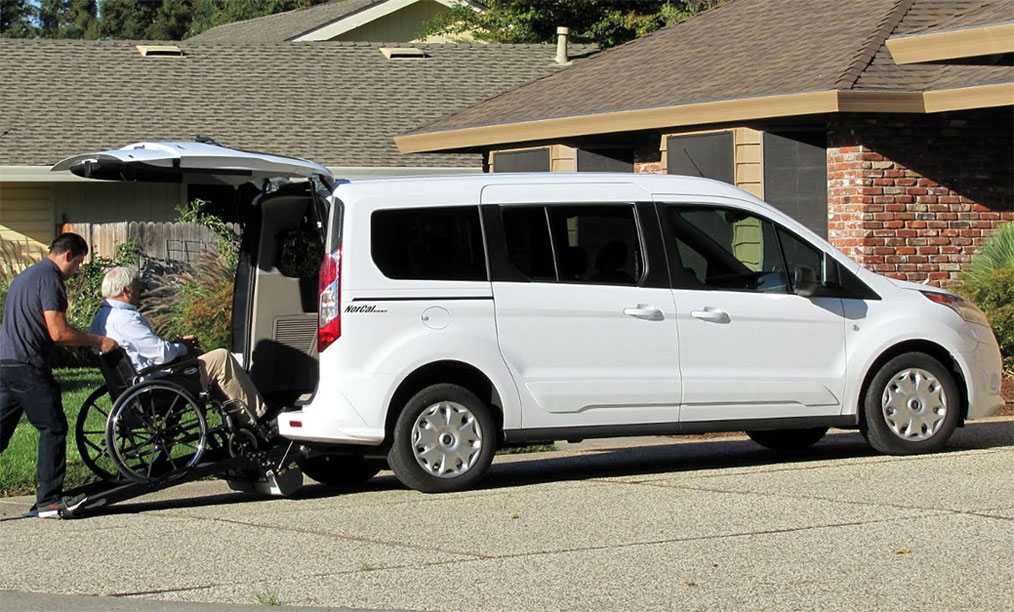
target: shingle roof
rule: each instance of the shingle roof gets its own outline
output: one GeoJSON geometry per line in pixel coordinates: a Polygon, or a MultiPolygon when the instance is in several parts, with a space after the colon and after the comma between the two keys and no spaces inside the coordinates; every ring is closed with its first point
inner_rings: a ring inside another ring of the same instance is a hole
{"type": "Polygon", "coordinates": [[[216,43],[245,43],[284,42],[360,11],[373,5],[383,2],[383,0],[339,0],[319,5],[222,25],[207,30],[190,38],[187,42],[216,43]]]}
{"type": "MultiPolygon", "coordinates": [[[[378,43],[288,43],[257,45],[222,45],[178,43],[186,57],[142,57],[131,41],[26,40],[0,39],[0,79],[0,165],[49,165],[70,154],[112,148],[142,140],[192,140],[196,134],[210,136],[226,146],[308,158],[329,166],[384,167],[391,166],[474,167],[481,162],[477,155],[402,156],[394,146],[393,137],[427,121],[562,68],[553,62],[554,45],[415,44],[429,55],[424,59],[385,59],[378,43]]],[[[591,52],[586,45],[577,52],[591,52]]]]}
{"type": "Polygon", "coordinates": [[[413,134],[545,119],[592,115],[606,112],[667,107],[694,103],[804,92],[859,89],[889,89],[909,91],[1011,81],[1009,66],[896,66],[883,43],[893,33],[917,29],[980,5],[982,0],[851,0],[844,2],[821,0],[728,0],[717,8],[600,54],[567,71],[544,78],[419,128],[413,134]]]}
{"type": "MultiPolygon", "coordinates": [[[[898,65],[884,43],[856,82],[854,88],[864,90],[892,90],[921,91],[933,89],[947,89],[979,84],[1010,82],[1013,74],[1010,67],[928,64],[918,64],[898,65]]],[[[927,31],[953,19],[956,14],[965,14],[983,7],[982,0],[915,0],[898,25],[889,35],[897,36],[927,31]]],[[[1013,0],[1003,2],[1013,6],[1013,0]]]]}
{"type": "Polygon", "coordinates": [[[1014,22],[1014,0],[991,0],[984,2],[980,0],[970,4],[978,6],[971,9],[953,13],[926,27],[914,32],[897,32],[896,35],[911,33],[925,33],[950,30],[962,28],[977,27],[1014,22]]]}

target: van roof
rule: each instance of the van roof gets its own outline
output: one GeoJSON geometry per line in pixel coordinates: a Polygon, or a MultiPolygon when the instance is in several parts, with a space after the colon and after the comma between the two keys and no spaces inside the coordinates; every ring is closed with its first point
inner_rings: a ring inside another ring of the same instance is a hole
{"type": "Polygon", "coordinates": [[[373,178],[342,181],[338,188],[340,193],[345,192],[359,196],[390,194],[390,190],[394,185],[411,184],[413,191],[426,192],[430,189],[439,190],[443,199],[448,203],[459,201],[474,201],[474,194],[490,186],[559,185],[626,185],[645,192],[641,197],[656,194],[690,194],[708,196],[730,197],[760,203],[756,197],[730,184],[706,178],[676,175],[661,175],[642,173],[557,173],[534,172],[530,173],[491,173],[472,175],[373,178]]]}

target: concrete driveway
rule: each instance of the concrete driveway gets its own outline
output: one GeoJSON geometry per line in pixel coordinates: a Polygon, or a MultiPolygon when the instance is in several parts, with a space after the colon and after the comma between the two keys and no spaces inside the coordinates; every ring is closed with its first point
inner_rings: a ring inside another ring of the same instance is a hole
{"type": "MultiPolygon", "coordinates": [[[[219,481],[192,483],[110,509],[110,514],[72,521],[19,519],[30,498],[0,499],[0,591],[3,612],[71,606],[66,598],[32,593],[98,595],[116,599],[76,599],[118,609],[132,599],[249,604],[272,592],[287,605],[426,610],[991,610],[1014,609],[1014,421],[1008,416],[971,424],[957,432],[946,452],[928,456],[892,457],[873,454],[856,432],[834,432],[804,454],[780,455],[760,448],[742,436],[696,440],[648,438],[561,444],[551,453],[498,457],[484,489],[456,494],[426,495],[404,489],[386,472],[356,492],[343,492],[313,484],[291,499],[267,499],[232,493],[219,481]]],[[[164,603],[167,609],[229,609],[164,603]]]]}

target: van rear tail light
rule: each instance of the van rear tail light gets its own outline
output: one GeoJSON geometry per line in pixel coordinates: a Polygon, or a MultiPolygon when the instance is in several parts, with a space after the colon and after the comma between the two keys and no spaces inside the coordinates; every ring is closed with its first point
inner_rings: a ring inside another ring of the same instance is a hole
{"type": "Polygon", "coordinates": [[[340,285],[341,263],[341,249],[325,256],[320,267],[318,290],[319,297],[318,314],[318,352],[323,351],[341,336],[340,315],[340,285]]]}

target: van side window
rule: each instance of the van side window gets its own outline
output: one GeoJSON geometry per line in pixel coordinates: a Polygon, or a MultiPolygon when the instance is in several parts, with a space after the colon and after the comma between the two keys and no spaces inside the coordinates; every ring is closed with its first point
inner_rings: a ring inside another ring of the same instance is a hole
{"type": "Polygon", "coordinates": [[[548,217],[544,207],[510,207],[501,209],[508,257],[513,264],[526,278],[536,281],[553,282],[557,277],[549,231],[548,217]]]}
{"type": "Polygon", "coordinates": [[[455,280],[484,281],[488,280],[478,207],[412,208],[374,211],[371,220],[372,257],[379,270],[388,278],[411,280],[455,280]]]}
{"type": "Polygon", "coordinates": [[[620,285],[636,285],[644,270],[640,239],[632,205],[610,205],[606,206],[548,206],[552,234],[561,280],[586,283],[620,285]]]}
{"type": "Polygon", "coordinates": [[[668,218],[681,264],[688,279],[697,283],[689,288],[760,292],[787,293],[790,289],[774,226],[768,221],[736,209],[701,207],[668,207],[668,218]]]}
{"type": "Polygon", "coordinates": [[[795,269],[799,266],[807,266],[816,273],[818,282],[822,284],[825,280],[823,266],[824,255],[820,250],[805,242],[781,227],[778,227],[778,235],[784,253],[789,274],[790,283],[794,279],[795,269]]]}
{"type": "Polygon", "coordinates": [[[632,205],[578,206],[549,205],[544,207],[503,207],[502,214],[508,257],[516,268],[530,280],[548,282],[570,282],[635,286],[644,272],[643,252],[632,205]]]}

